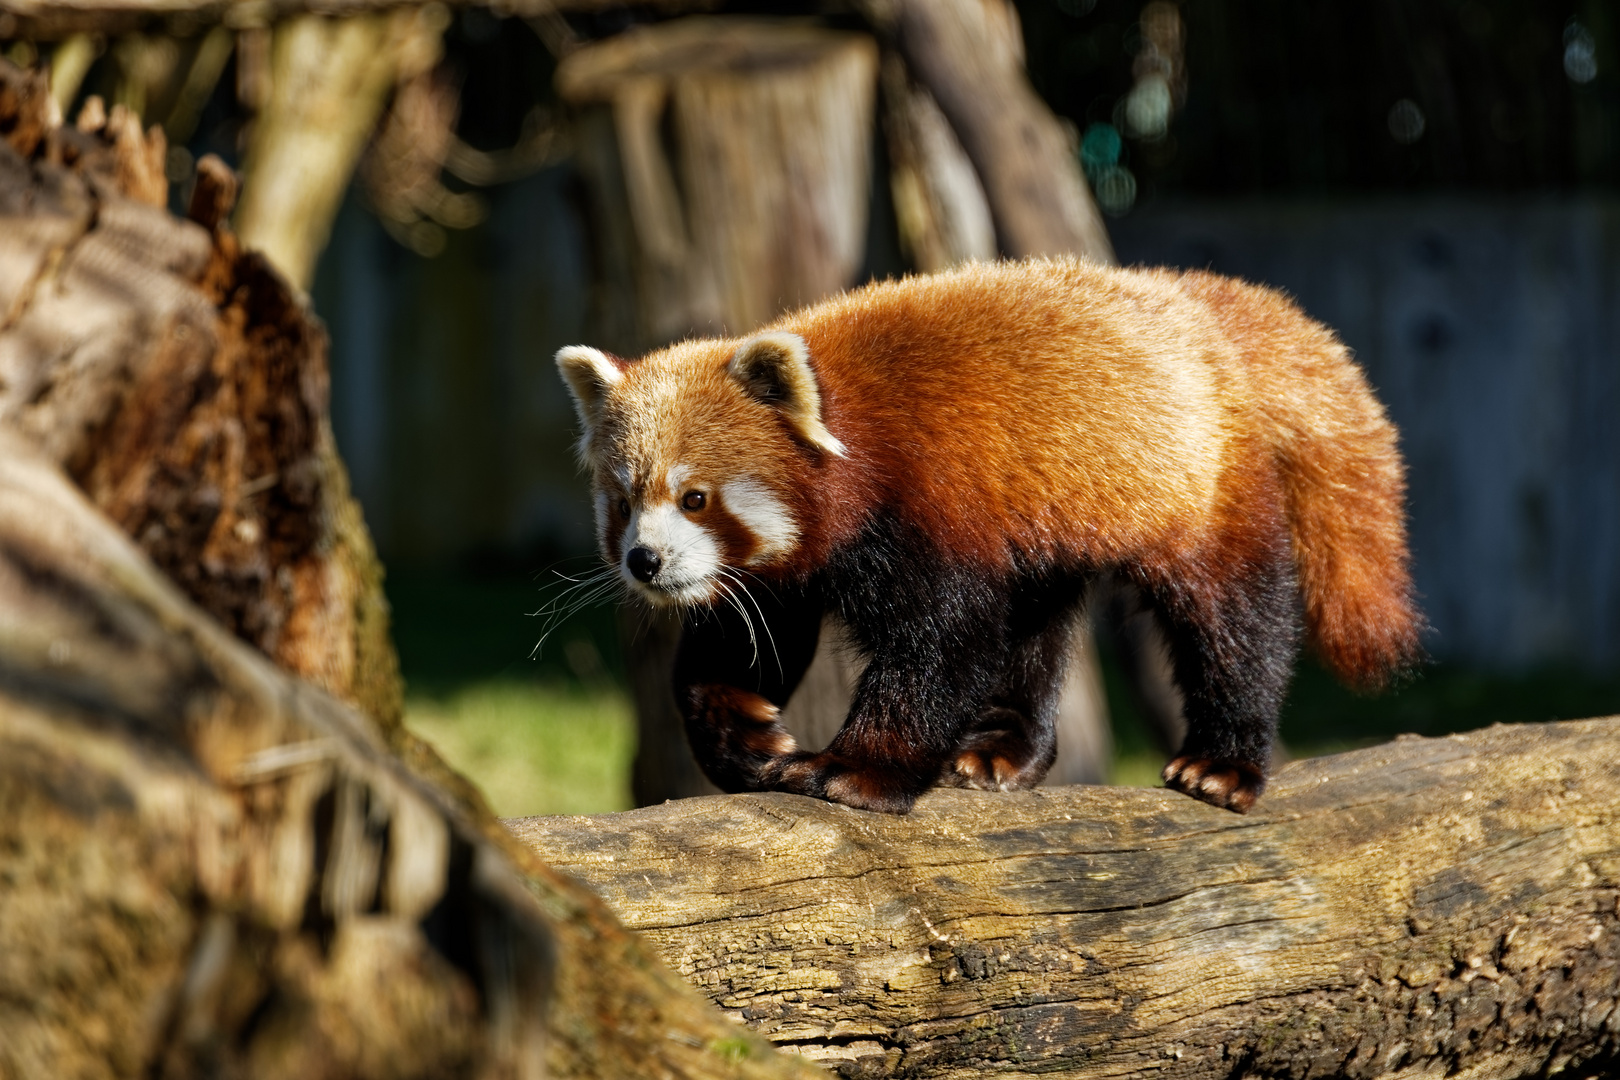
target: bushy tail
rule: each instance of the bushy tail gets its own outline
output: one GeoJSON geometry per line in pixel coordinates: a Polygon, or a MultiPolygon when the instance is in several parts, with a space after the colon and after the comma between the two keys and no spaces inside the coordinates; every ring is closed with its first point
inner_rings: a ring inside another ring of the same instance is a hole
{"type": "Polygon", "coordinates": [[[1311,320],[1282,294],[1209,275],[1188,275],[1188,290],[1203,296],[1249,360],[1260,411],[1271,429],[1282,476],[1309,643],[1321,660],[1346,683],[1365,688],[1377,688],[1419,660],[1424,621],[1415,604],[1405,523],[1405,477],[1394,428],[1361,371],[1331,331],[1311,320]]]}
{"type": "Polygon", "coordinates": [[[1423,620],[1415,605],[1404,516],[1404,470],[1396,448],[1396,434],[1357,368],[1347,367],[1355,385],[1339,387],[1347,397],[1333,403],[1342,414],[1324,426],[1320,412],[1307,413],[1280,450],[1295,558],[1302,591],[1309,644],[1325,664],[1347,683],[1373,689],[1418,661],[1423,620]]]}

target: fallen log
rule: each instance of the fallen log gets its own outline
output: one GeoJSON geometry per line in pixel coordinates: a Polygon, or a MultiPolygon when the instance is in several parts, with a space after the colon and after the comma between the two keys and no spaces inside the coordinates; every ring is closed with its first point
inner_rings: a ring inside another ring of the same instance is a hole
{"type": "Polygon", "coordinates": [[[509,827],[548,862],[585,880],[673,966],[726,1011],[775,1042],[854,1076],[960,1077],[999,1076],[1347,1077],[1613,1075],[1620,1048],[1620,718],[1493,728],[1446,738],[1417,738],[1287,766],[1250,817],[1232,815],[1160,789],[1056,788],[1012,795],[943,790],[928,794],[908,817],[887,817],[784,794],[691,799],[612,816],[511,820],[509,827]]]}
{"type": "Polygon", "coordinates": [[[193,606],[32,444],[0,426],[0,1076],[476,1077],[808,1077],[809,1070],[728,1023],[672,974],[591,895],[514,842],[481,806],[419,775],[444,769],[418,744],[409,770],[360,712],[276,668],[193,606]]]}

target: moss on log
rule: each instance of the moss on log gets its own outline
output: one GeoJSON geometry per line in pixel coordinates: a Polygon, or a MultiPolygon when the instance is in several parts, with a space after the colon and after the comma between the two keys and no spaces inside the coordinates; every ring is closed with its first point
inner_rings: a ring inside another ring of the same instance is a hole
{"type": "Polygon", "coordinates": [[[549,862],[584,879],[675,968],[730,1013],[774,1041],[858,1076],[959,1077],[999,1076],[1348,1077],[1606,1075],[1620,1055],[1620,718],[1487,729],[1450,738],[1410,739],[1285,767],[1253,814],[1242,818],[1160,789],[1060,788],[1013,795],[936,790],[902,819],[781,794],[692,799],[613,816],[514,820],[509,826],[549,862]]]}

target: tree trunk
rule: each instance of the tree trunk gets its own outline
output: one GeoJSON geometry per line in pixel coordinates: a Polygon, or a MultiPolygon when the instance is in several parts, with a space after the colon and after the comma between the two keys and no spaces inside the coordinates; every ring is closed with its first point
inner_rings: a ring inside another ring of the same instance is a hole
{"type": "Polygon", "coordinates": [[[243,201],[236,214],[236,227],[244,244],[259,251],[299,289],[307,290],[355,168],[396,82],[431,68],[438,61],[445,14],[438,6],[336,17],[301,14],[273,27],[265,97],[253,125],[244,170],[243,201]]]}
{"type": "Polygon", "coordinates": [[[1081,173],[1073,137],[1036,94],[1025,75],[1016,11],[1003,0],[862,0],[856,6],[893,41],[911,73],[938,104],[973,165],[988,199],[1001,252],[1014,257],[1070,253],[1105,262],[1115,261],[1107,233],[1081,173]]]}
{"type": "Polygon", "coordinates": [[[1306,1077],[1610,1075],[1620,1051],[1620,719],[1492,728],[1452,738],[1417,738],[1284,767],[1251,816],[1235,816],[1163,790],[1074,788],[1008,795],[943,789],[926,795],[908,817],[889,817],[779,793],[689,800],[614,816],[512,820],[512,829],[551,863],[584,879],[673,966],[727,1011],[773,1041],[855,1076],[1306,1077]]]}
{"type": "Polygon", "coordinates": [[[326,432],[324,337],[289,285],[216,225],[230,209],[231,177],[220,165],[205,165],[191,225],[126,195],[162,201],[152,170],[162,151],[118,110],[100,132],[55,129],[43,82],[0,64],[0,498],[0,1076],[482,1077],[781,1077],[813,1074],[728,1022],[669,971],[591,895],[517,843],[427,746],[274,667],[269,657],[379,711],[378,672],[398,696],[369,546],[326,432]]]}
{"type": "MultiPolygon", "coordinates": [[[[596,204],[597,244],[605,286],[597,321],[610,347],[632,354],[689,335],[742,334],[782,312],[852,285],[865,249],[877,46],[864,35],[753,20],[696,18],[630,32],[569,54],[558,68],[558,90],[579,109],[576,146],[596,204]]],[[[679,634],[678,619],[635,609],[625,619],[640,734],[632,788],[640,803],[714,792],[690,755],[670,691],[669,669],[679,634]]],[[[783,719],[804,745],[824,746],[846,715],[854,672],[840,654],[823,646],[783,719]]]]}

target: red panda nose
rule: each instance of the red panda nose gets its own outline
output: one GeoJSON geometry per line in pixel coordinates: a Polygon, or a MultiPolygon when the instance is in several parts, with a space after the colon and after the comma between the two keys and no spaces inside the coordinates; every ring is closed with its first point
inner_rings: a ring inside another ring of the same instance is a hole
{"type": "Polygon", "coordinates": [[[648,548],[638,546],[629,551],[626,557],[626,564],[632,575],[638,580],[649,584],[658,572],[661,565],[660,555],[648,548]]]}

